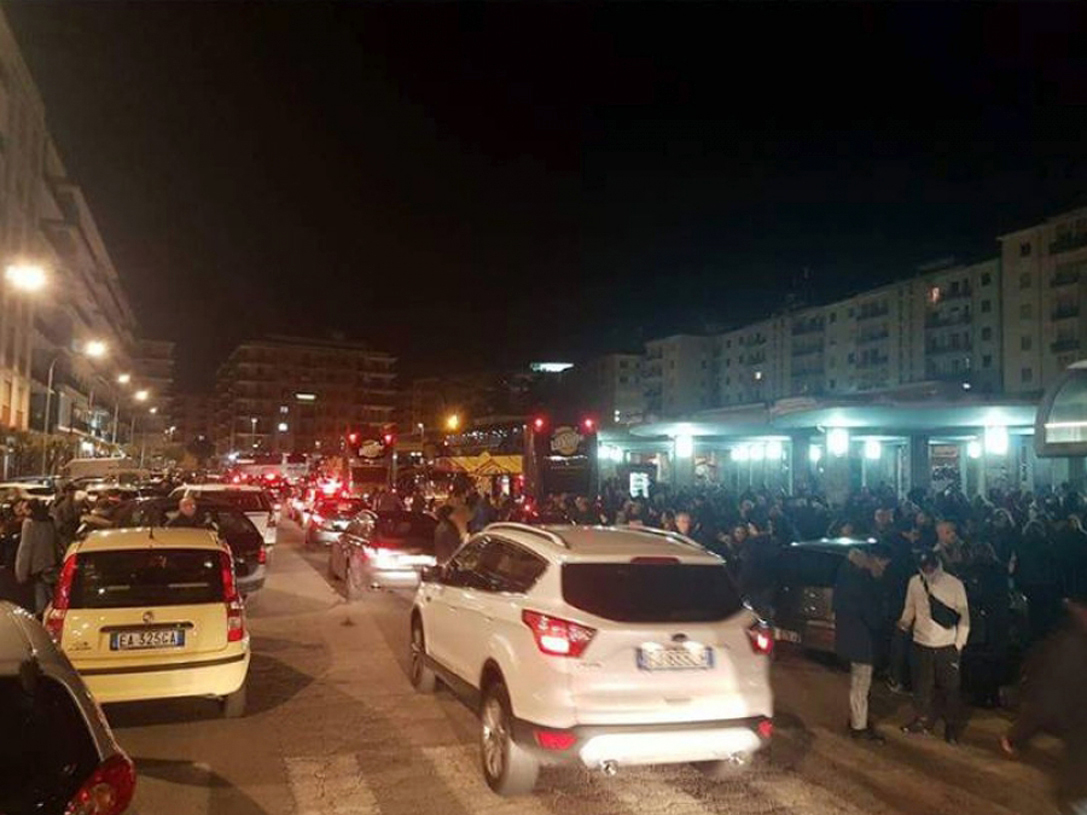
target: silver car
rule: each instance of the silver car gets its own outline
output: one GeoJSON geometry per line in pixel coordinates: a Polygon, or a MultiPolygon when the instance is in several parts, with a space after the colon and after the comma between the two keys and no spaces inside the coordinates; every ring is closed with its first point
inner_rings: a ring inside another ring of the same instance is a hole
{"type": "Polygon", "coordinates": [[[0,601],[0,720],[3,724],[0,742],[0,812],[55,814],[92,811],[106,815],[119,815],[127,811],[137,782],[133,763],[117,744],[96,702],[66,657],[58,650],[43,628],[28,612],[10,603],[0,601]]]}
{"type": "Polygon", "coordinates": [[[348,497],[322,498],[314,502],[305,527],[305,546],[310,547],[330,546],[347,528],[352,519],[367,508],[366,502],[360,498],[348,497]]]}
{"type": "Polygon", "coordinates": [[[419,586],[422,569],[435,565],[434,532],[438,521],[431,515],[402,511],[373,512],[365,511],[356,516],[331,546],[329,558],[329,572],[332,577],[344,580],[348,597],[353,597],[366,588],[414,588],[419,586]]]}

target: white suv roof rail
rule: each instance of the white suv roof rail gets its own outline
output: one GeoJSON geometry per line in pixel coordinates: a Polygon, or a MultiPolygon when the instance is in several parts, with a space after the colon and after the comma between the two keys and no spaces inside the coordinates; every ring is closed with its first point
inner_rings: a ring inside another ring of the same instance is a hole
{"type": "Polygon", "coordinates": [[[708,551],[704,546],[680,533],[649,527],[639,527],[631,530],[641,534],[647,534],[667,539],[688,547],[697,549],[700,551],[708,551]]]}
{"type": "Polygon", "coordinates": [[[484,531],[491,530],[506,530],[529,534],[542,538],[553,544],[561,547],[567,549],[571,548],[568,542],[559,535],[554,532],[525,524],[513,522],[496,522],[488,525],[484,531]]]}

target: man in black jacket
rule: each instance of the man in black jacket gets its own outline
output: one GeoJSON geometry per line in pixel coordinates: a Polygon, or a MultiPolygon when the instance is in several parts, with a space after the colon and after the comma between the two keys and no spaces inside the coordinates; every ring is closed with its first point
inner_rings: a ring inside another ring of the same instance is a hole
{"type": "Polygon", "coordinates": [[[852,549],[839,571],[833,597],[837,655],[851,664],[850,703],[850,735],[879,743],[884,740],[871,725],[868,714],[869,701],[878,632],[883,629],[887,621],[886,594],[882,585],[883,575],[892,558],[890,548],[880,544],[867,551],[858,548],[852,549]]]}
{"type": "Polygon", "coordinates": [[[1087,681],[1087,593],[1067,602],[1068,619],[1063,628],[1046,640],[1029,662],[1025,673],[1024,700],[1019,717],[1007,735],[1001,739],[1001,746],[1007,755],[1013,755],[1039,732],[1046,732],[1061,738],[1064,743],[1064,755],[1057,776],[1057,794],[1064,811],[1070,815],[1087,815],[1087,681]]]}

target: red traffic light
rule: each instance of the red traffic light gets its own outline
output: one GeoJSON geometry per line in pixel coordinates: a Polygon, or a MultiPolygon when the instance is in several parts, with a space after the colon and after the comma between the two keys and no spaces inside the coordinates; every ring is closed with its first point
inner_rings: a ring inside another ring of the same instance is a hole
{"type": "Polygon", "coordinates": [[[545,424],[545,420],[541,417],[535,417],[533,424],[535,430],[538,431],[542,430],[545,424]]]}
{"type": "Polygon", "coordinates": [[[591,418],[586,418],[583,422],[584,429],[588,432],[592,432],[595,427],[595,421],[591,418]]]}
{"type": "Polygon", "coordinates": [[[393,445],[394,438],[393,434],[389,433],[385,433],[383,438],[385,446],[393,445]]]}
{"type": "Polygon", "coordinates": [[[356,432],[352,432],[348,434],[348,441],[352,444],[357,444],[359,439],[359,434],[356,432]]]}

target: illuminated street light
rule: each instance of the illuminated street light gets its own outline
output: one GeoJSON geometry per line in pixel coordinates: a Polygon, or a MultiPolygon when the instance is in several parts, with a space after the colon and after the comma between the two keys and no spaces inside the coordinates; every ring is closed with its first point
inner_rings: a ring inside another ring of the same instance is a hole
{"type": "Polygon", "coordinates": [[[848,431],[843,428],[831,428],[827,434],[827,448],[831,455],[838,457],[844,456],[848,453],[850,437],[848,431]]]}
{"type": "Polygon", "coordinates": [[[693,436],[685,434],[675,437],[675,451],[677,458],[691,458],[693,454],[693,436]]]}
{"type": "Polygon", "coordinates": [[[117,381],[119,384],[126,385],[131,382],[131,374],[127,373],[122,373],[117,376],[117,381]]]}
{"type": "Polygon", "coordinates": [[[135,400],[142,402],[147,400],[150,396],[150,392],[145,389],[137,391],[134,395],[135,400]]]}
{"type": "Polygon", "coordinates": [[[452,431],[456,431],[460,428],[461,422],[459,415],[454,413],[448,416],[445,423],[447,430],[452,431]]]}
{"type": "Polygon", "coordinates": [[[154,407],[149,408],[149,412],[152,416],[158,413],[158,407],[156,406],[152,406],[154,407]]]}
{"type": "Polygon", "coordinates": [[[11,264],[5,268],[5,278],[14,288],[26,292],[37,292],[46,286],[46,272],[40,265],[30,264],[11,264]]]}
{"type": "Polygon", "coordinates": [[[108,346],[104,341],[98,340],[89,340],[84,347],[84,354],[91,358],[102,358],[108,353],[108,346]]]}

